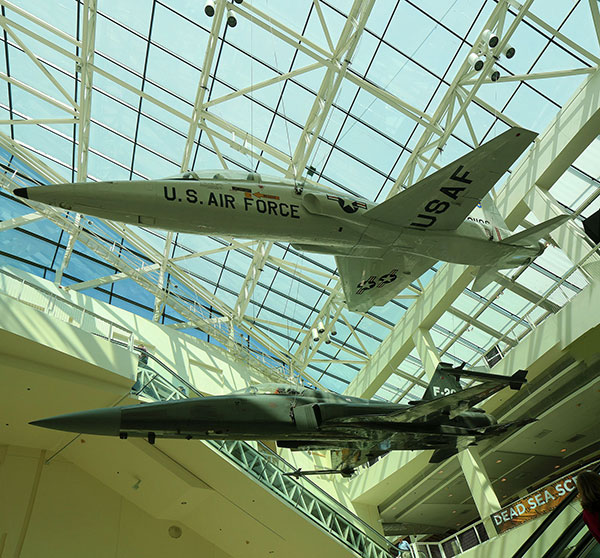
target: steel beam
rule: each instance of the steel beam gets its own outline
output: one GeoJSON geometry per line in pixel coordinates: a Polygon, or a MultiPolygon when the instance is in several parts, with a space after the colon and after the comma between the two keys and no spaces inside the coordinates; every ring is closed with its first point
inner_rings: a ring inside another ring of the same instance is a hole
{"type": "MultiPolygon", "coordinates": [[[[473,72],[467,57],[472,53],[477,53],[482,40],[483,29],[494,29],[507,10],[507,0],[500,0],[489,17],[474,45],[457,72],[455,77],[433,115],[432,122],[439,124],[445,116],[447,121],[442,134],[432,139],[433,133],[429,127],[425,129],[390,191],[388,198],[394,195],[404,186],[409,186],[427,174],[453,131],[465,114],[470,103],[475,97],[477,92],[486,79],[494,61],[494,57],[488,57],[482,69],[478,74],[470,89],[465,89],[465,82],[471,79],[473,72]],[[430,158],[425,158],[426,162],[424,166],[419,168],[419,160],[426,151],[431,151],[430,158]],[[460,98],[460,106],[456,112],[452,112],[457,98],[460,98]],[[458,96],[465,95],[464,99],[458,96]]],[[[533,0],[527,0],[511,23],[509,29],[502,33],[502,37],[496,49],[501,50],[508,42],[533,0]]]]}
{"type": "Polygon", "coordinates": [[[0,221],[0,232],[1,232],[23,226],[35,222],[44,218],[44,216],[36,212],[25,215],[2,221],[0,221]]]}
{"type": "Polygon", "coordinates": [[[237,323],[241,322],[251,299],[252,294],[258,282],[261,273],[267,260],[270,251],[273,244],[272,242],[260,242],[256,249],[237,299],[233,309],[233,318],[237,323]]]}
{"type": "MultiPolygon", "coordinates": [[[[77,69],[81,76],[80,95],[77,115],[78,119],[77,172],[77,182],[83,182],[87,180],[87,170],[89,139],[91,119],[91,111],[93,76],[93,66],[94,58],[97,8],[96,0],[85,0],[82,13],[83,23],[80,59],[77,69]]],[[[60,285],[64,271],[68,266],[80,228],[79,223],[82,215],[76,214],[76,232],[70,236],[61,263],[56,272],[55,283],[60,285]]]]}
{"type": "MultiPolygon", "coordinates": [[[[335,48],[328,60],[327,69],[316,97],[285,175],[299,179],[304,174],[304,170],[331,109],[335,97],[341,85],[375,0],[355,0],[335,48]]],[[[240,322],[250,300],[255,287],[258,282],[260,271],[269,254],[272,243],[260,242],[243,284],[242,290],[235,306],[235,319],[240,322]]],[[[303,371],[306,367],[306,362],[296,363],[296,368],[303,371]]],[[[295,355],[302,354],[299,349],[295,355]]]]}
{"type": "MultiPolygon", "coordinates": [[[[555,183],[597,136],[600,128],[600,71],[596,71],[585,80],[572,97],[559,112],[544,133],[538,137],[533,147],[513,172],[496,197],[496,203],[509,228],[514,229],[523,221],[529,212],[533,211],[539,220],[546,220],[561,211],[551,197],[551,188],[555,183]]],[[[551,236],[570,258],[573,263],[578,263],[582,257],[590,248],[579,227],[571,221],[554,232],[551,236]]],[[[600,263],[600,257],[595,254],[590,257],[588,264],[600,263]]]]}
{"type": "Polygon", "coordinates": [[[371,355],[370,362],[364,367],[350,384],[345,393],[354,396],[370,398],[375,394],[388,378],[415,347],[413,336],[418,328],[431,328],[450,305],[472,280],[471,268],[465,266],[445,264],[438,271],[419,299],[414,302],[388,336],[381,344],[377,351],[371,355]]]}

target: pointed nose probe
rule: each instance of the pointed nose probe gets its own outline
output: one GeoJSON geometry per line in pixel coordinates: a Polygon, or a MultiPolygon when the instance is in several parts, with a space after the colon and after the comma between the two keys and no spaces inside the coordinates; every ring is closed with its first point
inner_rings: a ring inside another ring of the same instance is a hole
{"type": "Polygon", "coordinates": [[[115,407],[116,408],[101,409],[71,413],[43,419],[33,421],[28,424],[55,430],[78,433],[104,435],[119,435],[121,423],[121,408],[115,407]]]}

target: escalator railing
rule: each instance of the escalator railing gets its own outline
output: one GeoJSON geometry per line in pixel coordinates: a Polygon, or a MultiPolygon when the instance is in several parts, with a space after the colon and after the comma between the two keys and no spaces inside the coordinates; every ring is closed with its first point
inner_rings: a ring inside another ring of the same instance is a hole
{"type": "MultiPolygon", "coordinates": [[[[567,509],[574,504],[578,494],[577,490],[573,490],[561,503],[558,507],[548,514],[548,515],[535,531],[515,553],[512,558],[538,558],[542,556],[545,558],[562,558],[567,553],[569,545],[579,536],[583,536],[585,527],[583,520],[580,514],[574,519],[569,524],[550,544],[547,549],[540,551],[539,545],[535,546],[538,541],[551,529],[556,526],[555,522],[567,509]]],[[[597,463],[591,470],[600,473],[600,463],[597,463]]]]}
{"type": "Polygon", "coordinates": [[[577,543],[571,548],[569,552],[564,555],[564,558],[600,558],[600,546],[591,533],[586,528],[586,531],[577,543]]]}

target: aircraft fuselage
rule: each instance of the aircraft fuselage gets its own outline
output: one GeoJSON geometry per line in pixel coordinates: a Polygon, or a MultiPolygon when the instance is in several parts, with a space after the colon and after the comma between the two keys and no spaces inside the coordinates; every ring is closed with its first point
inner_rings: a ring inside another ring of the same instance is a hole
{"type": "Polygon", "coordinates": [[[390,449],[412,449],[437,446],[454,442],[458,436],[473,435],[473,428],[483,428],[495,423],[493,417],[481,412],[473,413],[467,412],[455,418],[420,424],[410,423],[387,423],[383,420],[360,423],[344,423],[346,417],[391,414],[409,406],[351,398],[344,402],[343,396],[333,396],[339,400],[332,402],[324,401],[316,397],[279,395],[227,395],[177,401],[152,403],[87,411],[36,421],[37,425],[60,430],[102,435],[146,437],[150,431],[160,438],[258,440],[276,440],[288,447],[328,447],[358,447],[362,444],[371,444],[373,440],[389,438],[390,449]]]}
{"type": "MultiPolygon", "coordinates": [[[[378,258],[389,250],[429,257],[433,262],[439,260],[468,265],[487,265],[491,262],[506,262],[507,267],[514,267],[531,260],[541,252],[540,246],[513,246],[502,242],[504,232],[470,217],[454,231],[426,230],[427,218],[423,217],[423,223],[410,223],[394,226],[364,217],[365,211],[376,205],[370,202],[314,186],[296,189],[291,181],[272,182],[260,180],[213,179],[177,179],[67,184],[28,189],[26,197],[65,209],[131,224],[181,232],[287,242],[309,251],[362,258],[378,258]]],[[[431,219],[446,206],[433,204],[431,219]]]]}

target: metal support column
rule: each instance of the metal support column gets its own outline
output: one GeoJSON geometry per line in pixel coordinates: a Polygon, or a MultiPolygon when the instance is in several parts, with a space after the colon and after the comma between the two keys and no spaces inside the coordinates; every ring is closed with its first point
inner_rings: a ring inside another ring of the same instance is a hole
{"type": "Polygon", "coordinates": [[[489,536],[492,537],[496,535],[495,529],[489,516],[502,508],[495,493],[491,482],[483,464],[477,448],[469,447],[459,453],[458,457],[462,470],[480,516],[484,520],[484,525],[489,536]]]}

